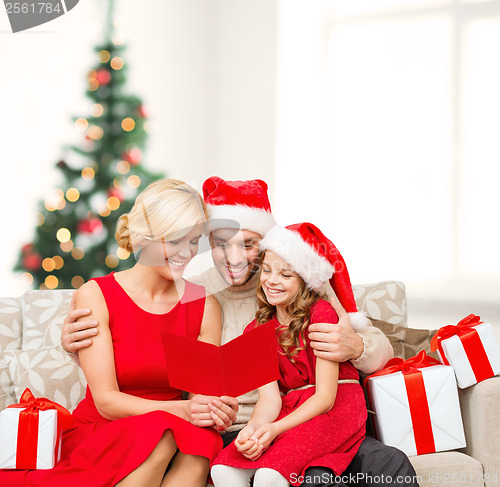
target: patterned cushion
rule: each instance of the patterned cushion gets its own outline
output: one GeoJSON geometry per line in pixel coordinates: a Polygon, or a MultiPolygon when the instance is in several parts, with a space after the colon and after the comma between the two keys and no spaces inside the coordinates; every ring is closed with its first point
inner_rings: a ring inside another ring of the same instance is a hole
{"type": "Polygon", "coordinates": [[[427,354],[439,360],[439,357],[437,351],[431,353],[430,343],[433,336],[438,330],[419,329],[407,328],[404,343],[404,350],[405,358],[409,358],[418,354],[421,350],[425,350],[427,354]]]}
{"type": "Polygon", "coordinates": [[[73,291],[71,290],[35,290],[26,292],[23,297],[23,339],[22,346],[23,350],[34,350],[42,347],[55,346],[59,346],[61,342],[61,333],[63,321],[68,312],[73,291]]]}
{"type": "Polygon", "coordinates": [[[411,358],[416,355],[422,350],[432,357],[439,359],[436,351],[431,353],[430,346],[430,341],[437,330],[419,329],[410,328],[371,318],[372,324],[383,331],[388,338],[394,350],[394,356],[405,359],[411,358]]]}
{"type": "Polygon", "coordinates": [[[403,326],[397,325],[392,324],[387,322],[370,318],[373,325],[381,330],[386,336],[389,340],[394,350],[394,357],[405,358],[404,342],[407,328],[403,326]]]}
{"type": "Polygon", "coordinates": [[[85,395],[86,382],[85,377],[81,369],[68,355],[63,352],[61,347],[52,346],[26,351],[6,351],[5,356],[11,376],[15,385],[15,394],[18,400],[25,389],[29,388],[36,397],[45,397],[58,403],[72,411],[85,395]]]}
{"type": "Polygon", "coordinates": [[[365,311],[369,317],[379,320],[385,321],[392,324],[406,326],[407,322],[407,305],[406,300],[405,287],[403,283],[398,281],[385,281],[374,284],[358,285],[353,285],[353,291],[357,306],[360,311],[365,311]]]}
{"type": "Polygon", "coordinates": [[[15,402],[14,385],[7,368],[7,364],[4,355],[7,350],[13,350],[21,348],[21,298],[1,298],[0,301],[0,410],[4,409],[6,406],[15,402]]]}

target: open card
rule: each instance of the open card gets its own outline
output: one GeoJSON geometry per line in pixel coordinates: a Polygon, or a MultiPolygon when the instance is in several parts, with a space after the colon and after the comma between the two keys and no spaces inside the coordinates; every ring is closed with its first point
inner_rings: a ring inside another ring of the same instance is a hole
{"type": "Polygon", "coordinates": [[[168,379],[171,386],[181,390],[198,394],[237,397],[279,378],[278,354],[274,327],[268,324],[259,326],[255,329],[231,341],[220,347],[183,336],[162,331],[162,336],[167,367],[168,379]]]}

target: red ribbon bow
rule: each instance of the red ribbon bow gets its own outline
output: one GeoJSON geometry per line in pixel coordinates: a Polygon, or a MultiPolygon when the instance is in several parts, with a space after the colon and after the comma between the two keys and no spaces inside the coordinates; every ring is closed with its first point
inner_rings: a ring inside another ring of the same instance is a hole
{"type": "Polygon", "coordinates": [[[429,356],[422,350],[417,355],[406,360],[399,358],[394,358],[388,361],[385,367],[381,370],[369,376],[364,380],[363,385],[366,386],[368,379],[379,376],[388,375],[400,371],[402,372],[404,378],[408,399],[412,424],[413,428],[417,454],[431,453],[436,451],[430,416],[428,401],[421,371],[419,369],[436,365],[442,365],[439,361],[429,356]]]}
{"type": "Polygon", "coordinates": [[[32,469],[36,468],[38,435],[39,411],[44,411],[54,409],[57,411],[58,423],[58,429],[57,440],[55,448],[56,454],[59,450],[59,444],[60,432],[72,427],[72,418],[71,414],[67,409],[56,403],[46,398],[35,398],[29,388],[24,390],[19,403],[8,406],[8,408],[25,408],[20,412],[19,419],[17,444],[16,469],[32,469]]]}
{"type": "Polygon", "coordinates": [[[431,351],[439,349],[440,355],[444,364],[449,365],[449,363],[442,347],[442,341],[456,335],[461,341],[468,359],[477,381],[480,382],[494,375],[492,368],[485,350],[475,326],[483,323],[478,316],[471,314],[464,318],[456,325],[448,325],[439,329],[433,337],[431,341],[431,351]]]}

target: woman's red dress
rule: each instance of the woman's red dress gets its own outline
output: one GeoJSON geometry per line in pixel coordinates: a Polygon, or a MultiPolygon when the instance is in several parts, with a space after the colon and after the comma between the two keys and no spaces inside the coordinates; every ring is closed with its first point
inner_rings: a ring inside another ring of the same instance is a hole
{"type": "MultiPolygon", "coordinates": [[[[255,461],[248,460],[234,447],[234,442],[223,450],[213,463],[248,469],[269,468],[278,471],[293,485],[300,485],[307,468],[317,466],[330,468],[336,475],[340,475],[348,466],[356,453],[365,435],[365,425],[367,414],[364,395],[361,386],[357,383],[339,383],[335,403],[331,410],[293,428],[278,436],[260,458],[255,461]]],[[[289,414],[296,409],[315,393],[315,386],[296,390],[315,382],[315,370],[316,358],[305,331],[306,347],[294,356],[295,364],[285,355],[277,339],[276,344],[279,351],[280,378],[278,382],[281,392],[286,394],[282,397],[282,408],[277,420],[289,414]]],[[[310,323],[338,323],[338,317],[329,303],[324,300],[319,300],[311,307],[310,323]]],[[[349,362],[339,363],[339,381],[347,379],[354,380],[359,378],[357,370],[349,362]]],[[[245,333],[258,326],[255,320],[246,327],[245,333]]],[[[279,334],[282,327],[275,317],[271,322],[276,326],[279,334]]]]}
{"type": "MultiPolygon", "coordinates": [[[[222,439],[214,429],[200,428],[168,412],[156,411],[111,421],[101,416],[97,410],[88,387],[86,395],[73,412],[73,428],[63,433],[61,460],[52,470],[0,470],[0,485],[8,487],[66,487],[70,486],[87,487],[111,487],[124,478],[145,461],[155,447],[165,431],[171,430],[180,451],[187,454],[204,456],[212,461],[222,448],[222,439]]],[[[180,400],[182,392],[169,386],[161,335],[162,330],[194,338],[198,337],[204,312],[205,288],[185,281],[185,291],[181,299],[170,312],[163,314],[153,314],[142,309],[130,298],[111,273],[95,279],[103,293],[109,312],[109,326],[111,331],[118,384],[122,392],[142,398],[161,401],[180,400]]]]}

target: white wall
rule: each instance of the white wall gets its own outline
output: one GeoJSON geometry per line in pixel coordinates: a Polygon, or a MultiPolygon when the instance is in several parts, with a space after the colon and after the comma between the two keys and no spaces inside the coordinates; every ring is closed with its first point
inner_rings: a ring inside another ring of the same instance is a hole
{"type": "MultiPolygon", "coordinates": [[[[275,147],[275,119],[277,32],[277,0],[149,0],[142,2],[119,0],[117,4],[118,33],[126,40],[129,71],[129,91],[142,97],[150,117],[150,135],[145,162],[150,169],[165,171],[167,175],[201,185],[206,176],[217,175],[230,179],[263,178],[273,187],[275,147]]],[[[37,205],[59,181],[55,164],[63,154],[62,145],[81,140],[71,121],[72,116],[88,114],[90,103],[85,97],[86,74],[95,61],[93,47],[102,39],[98,31],[103,22],[105,11],[104,3],[97,0],[82,0],[71,12],[50,23],[25,32],[11,34],[7,17],[0,14],[0,54],[2,61],[2,76],[0,80],[0,160],[3,176],[0,180],[0,214],[2,218],[2,252],[0,256],[0,295],[17,295],[27,289],[26,283],[11,272],[20,246],[32,239],[37,205]]]]}

